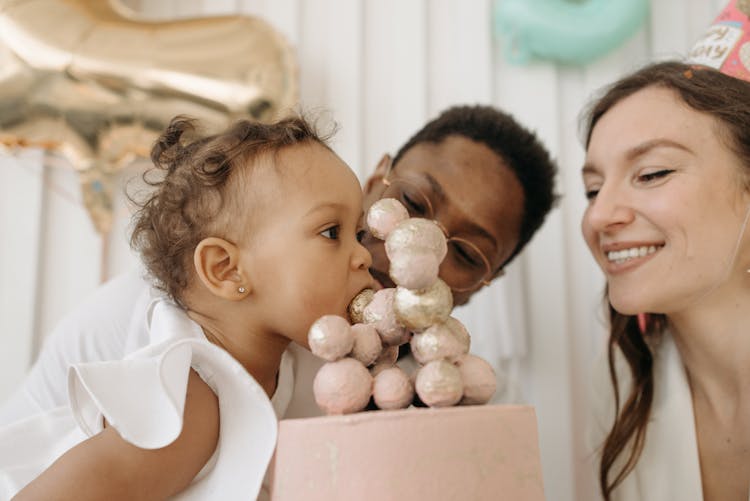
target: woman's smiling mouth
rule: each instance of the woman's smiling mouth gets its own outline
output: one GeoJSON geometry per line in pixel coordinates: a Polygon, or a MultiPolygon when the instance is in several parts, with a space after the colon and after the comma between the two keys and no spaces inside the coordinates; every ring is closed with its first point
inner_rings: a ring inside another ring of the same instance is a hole
{"type": "Polygon", "coordinates": [[[664,245],[651,245],[649,246],[636,246],[619,250],[606,252],[606,257],[610,263],[623,264],[631,260],[653,254],[664,245]]]}

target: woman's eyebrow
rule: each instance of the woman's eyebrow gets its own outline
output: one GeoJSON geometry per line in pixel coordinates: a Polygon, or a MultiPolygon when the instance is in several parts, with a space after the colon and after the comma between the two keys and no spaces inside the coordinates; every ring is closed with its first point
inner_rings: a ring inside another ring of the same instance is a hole
{"type": "Polygon", "coordinates": [[[694,154],[692,150],[686,146],[673,140],[665,138],[659,138],[650,140],[640,144],[632,148],[626,152],[626,158],[630,160],[634,159],[647,153],[656,148],[671,148],[681,150],[689,153],[694,154]]]}
{"type": "Polygon", "coordinates": [[[599,173],[599,170],[592,164],[588,162],[583,165],[583,166],[581,170],[582,176],[590,175],[599,173]]]}
{"type": "MultiPolygon", "coordinates": [[[[633,147],[626,151],[625,158],[629,161],[631,161],[646,154],[651,151],[658,148],[668,148],[677,149],[691,154],[695,154],[690,148],[676,141],[665,138],[659,138],[647,141],[633,147]]],[[[582,176],[598,174],[601,172],[592,163],[586,162],[582,168],[582,176]]]]}

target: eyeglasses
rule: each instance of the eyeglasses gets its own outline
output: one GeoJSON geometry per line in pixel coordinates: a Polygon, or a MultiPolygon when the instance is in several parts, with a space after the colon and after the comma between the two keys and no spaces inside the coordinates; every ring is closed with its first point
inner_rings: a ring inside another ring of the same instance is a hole
{"type": "MultiPolygon", "coordinates": [[[[489,284],[493,277],[491,265],[486,256],[476,244],[464,238],[449,235],[446,228],[435,218],[433,205],[423,189],[415,182],[405,178],[392,175],[392,161],[389,156],[386,172],[382,179],[382,183],[387,186],[381,198],[394,198],[403,204],[411,217],[425,218],[434,221],[441,229],[446,237],[448,245],[448,253],[441,265],[441,278],[453,291],[460,292],[472,291],[489,284]]],[[[496,276],[501,276],[505,273],[501,269],[496,276]]]]}

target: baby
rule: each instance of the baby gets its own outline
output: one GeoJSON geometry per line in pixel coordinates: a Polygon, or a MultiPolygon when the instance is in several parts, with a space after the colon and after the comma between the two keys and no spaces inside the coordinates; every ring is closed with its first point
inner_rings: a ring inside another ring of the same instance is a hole
{"type": "Polygon", "coordinates": [[[151,153],[159,179],[147,179],[155,188],[136,213],[132,240],[157,288],[164,292],[148,309],[151,344],[123,360],[75,365],[69,374],[71,410],[61,409],[0,430],[0,498],[33,499],[162,499],[179,494],[179,499],[252,499],[257,495],[275,444],[276,410],[289,402],[291,378],[284,351],[292,340],[308,348],[307,332],[314,321],[324,315],[346,316],[348,305],[357,294],[374,284],[368,270],[372,257],[362,245],[362,193],[356,176],[305,119],[294,116],[269,125],[242,120],[220,134],[196,138],[193,121],[177,116],[157,142],[151,153]]]}

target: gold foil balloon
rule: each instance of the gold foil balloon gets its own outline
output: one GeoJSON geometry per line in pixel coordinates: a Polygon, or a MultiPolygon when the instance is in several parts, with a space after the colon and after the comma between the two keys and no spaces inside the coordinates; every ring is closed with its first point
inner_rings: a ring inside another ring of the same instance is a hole
{"type": "Polygon", "coordinates": [[[12,148],[37,145],[64,157],[80,174],[84,200],[99,233],[109,232],[112,218],[111,195],[114,173],[135,158],[147,155],[151,143],[175,114],[194,116],[211,129],[222,127],[239,116],[267,120],[297,104],[297,67],[292,49],[279,33],[261,19],[245,16],[230,16],[162,22],[147,22],[119,2],[96,0],[38,0],[34,1],[0,0],[0,143],[12,148]]]}

